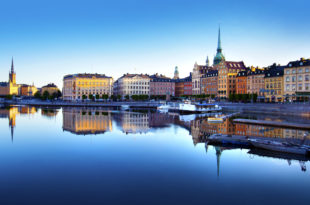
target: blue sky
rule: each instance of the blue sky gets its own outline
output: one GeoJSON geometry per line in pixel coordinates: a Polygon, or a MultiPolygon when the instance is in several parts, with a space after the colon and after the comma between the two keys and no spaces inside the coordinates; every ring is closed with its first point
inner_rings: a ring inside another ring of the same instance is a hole
{"type": "Polygon", "coordinates": [[[200,64],[204,64],[207,54],[212,61],[216,51],[218,26],[221,25],[223,52],[227,60],[238,61],[243,60],[247,66],[265,66],[275,63],[286,64],[291,60],[295,60],[301,57],[310,58],[310,31],[309,14],[310,1],[302,0],[289,1],[273,0],[222,1],[192,0],[112,0],[90,0],[86,1],[74,0],[56,0],[34,1],[11,0],[0,2],[0,81],[7,81],[11,58],[13,55],[18,83],[26,83],[41,86],[50,82],[54,82],[61,87],[63,75],[82,72],[101,73],[117,78],[126,73],[161,73],[172,77],[175,65],[179,67],[181,77],[185,77],[192,69],[196,61],[200,64]]]}

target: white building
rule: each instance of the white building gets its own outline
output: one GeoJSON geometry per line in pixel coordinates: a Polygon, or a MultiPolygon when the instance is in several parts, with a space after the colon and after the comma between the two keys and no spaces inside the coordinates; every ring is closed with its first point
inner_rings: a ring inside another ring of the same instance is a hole
{"type": "Polygon", "coordinates": [[[127,73],[121,77],[117,80],[114,86],[114,95],[120,95],[124,98],[127,94],[129,96],[136,95],[149,95],[150,93],[150,78],[148,75],[140,74],[129,74],[127,73]]]}

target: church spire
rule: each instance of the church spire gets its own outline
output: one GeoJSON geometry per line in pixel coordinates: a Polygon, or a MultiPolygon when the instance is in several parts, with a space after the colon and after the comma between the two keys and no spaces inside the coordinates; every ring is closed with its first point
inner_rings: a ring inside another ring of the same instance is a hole
{"type": "Polygon", "coordinates": [[[209,60],[208,55],[206,61],[206,66],[210,67],[209,66],[209,60]]]}
{"type": "Polygon", "coordinates": [[[222,61],[225,61],[225,58],[223,54],[222,55],[221,39],[221,31],[219,26],[218,35],[218,43],[217,52],[215,56],[213,61],[213,65],[217,65],[218,64],[222,61]]]}
{"type": "Polygon", "coordinates": [[[217,50],[218,52],[222,52],[221,41],[221,33],[220,28],[219,26],[218,37],[218,46],[217,50]]]}
{"type": "Polygon", "coordinates": [[[13,58],[12,56],[11,69],[11,73],[14,73],[14,65],[13,58]]]}

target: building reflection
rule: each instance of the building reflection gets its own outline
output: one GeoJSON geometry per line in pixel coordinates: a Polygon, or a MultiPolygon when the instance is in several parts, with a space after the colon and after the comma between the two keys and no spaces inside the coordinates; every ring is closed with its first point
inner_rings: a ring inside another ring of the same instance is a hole
{"type": "Polygon", "coordinates": [[[9,126],[11,134],[11,139],[13,143],[14,137],[14,130],[16,126],[16,117],[19,115],[24,115],[33,114],[37,112],[37,109],[34,107],[30,107],[27,106],[23,107],[4,107],[0,108],[0,118],[7,118],[9,121],[9,126]]]}
{"type": "Polygon", "coordinates": [[[84,135],[93,134],[100,134],[104,133],[108,131],[112,131],[112,123],[111,114],[109,111],[101,110],[73,108],[63,108],[63,130],[71,132],[71,133],[84,135]]]}

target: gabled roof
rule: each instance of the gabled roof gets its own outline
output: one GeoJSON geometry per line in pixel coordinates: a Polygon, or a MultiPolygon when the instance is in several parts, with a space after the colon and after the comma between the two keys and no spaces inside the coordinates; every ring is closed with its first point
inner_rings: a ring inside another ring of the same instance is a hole
{"type": "Polygon", "coordinates": [[[127,74],[129,73],[125,74],[121,77],[119,78],[130,78],[139,77],[149,79],[150,77],[146,74],[127,74]]]}
{"type": "Polygon", "coordinates": [[[225,61],[225,64],[228,69],[241,69],[246,70],[247,68],[245,66],[243,61],[238,62],[230,61],[225,61]]]}
{"type": "Polygon", "coordinates": [[[172,79],[167,77],[163,75],[153,74],[155,75],[152,75],[150,76],[151,80],[151,82],[174,82],[172,79]]]}
{"type": "Polygon", "coordinates": [[[238,71],[237,77],[245,77],[249,74],[248,73],[247,71],[240,71],[239,73],[238,71]]]}
{"type": "Polygon", "coordinates": [[[0,86],[3,87],[4,87],[8,86],[8,82],[0,82],[0,86]]]}
{"type": "Polygon", "coordinates": [[[297,67],[306,66],[310,66],[310,59],[306,59],[302,58],[300,60],[294,61],[289,62],[287,66],[285,67],[297,67]]]}
{"type": "Polygon", "coordinates": [[[203,76],[206,77],[213,77],[218,76],[218,70],[210,70],[203,76]]]}
{"type": "Polygon", "coordinates": [[[274,64],[270,66],[266,69],[265,74],[265,78],[274,77],[276,77],[283,76],[284,72],[284,67],[286,66],[282,66],[274,64]]]}
{"type": "Polygon", "coordinates": [[[249,76],[252,75],[261,75],[265,74],[265,70],[257,69],[254,71],[252,71],[250,70],[247,75],[249,76]]]}
{"type": "Polygon", "coordinates": [[[103,74],[99,74],[95,73],[96,74],[86,73],[79,73],[77,74],[73,74],[64,76],[64,79],[73,78],[73,77],[84,78],[94,78],[92,77],[101,78],[112,78],[103,74]]]}

